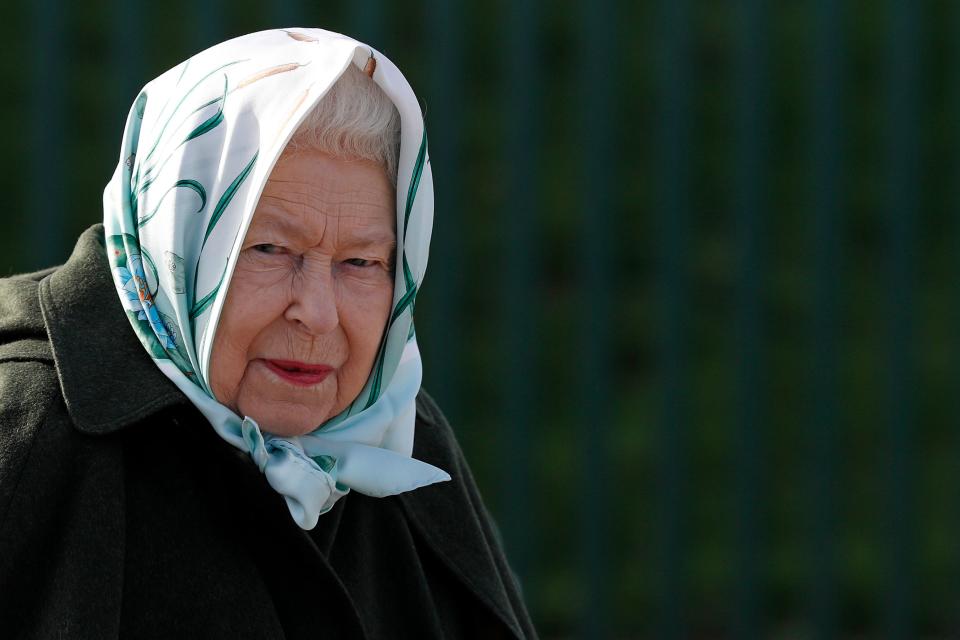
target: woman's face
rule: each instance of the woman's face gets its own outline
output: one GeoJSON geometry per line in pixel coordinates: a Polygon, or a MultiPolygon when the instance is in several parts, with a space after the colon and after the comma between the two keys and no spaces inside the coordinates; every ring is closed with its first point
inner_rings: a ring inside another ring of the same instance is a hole
{"type": "Polygon", "coordinates": [[[393,287],[393,264],[396,244],[394,191],[382,167],[372,162],[339,160],[314,150],[283,155],[275,167],[262,194],[240,253],[213,343],[210,366],[211,387],[216,399],[242,416],[252,417],[265,431],[290,437],[307,433],[346,408],[360,393],[372,368],[390,311],[393,287]]]}

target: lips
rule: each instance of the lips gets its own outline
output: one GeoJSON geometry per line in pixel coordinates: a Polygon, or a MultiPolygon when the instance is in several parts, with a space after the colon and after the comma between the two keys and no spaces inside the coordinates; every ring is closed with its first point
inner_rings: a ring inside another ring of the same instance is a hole
{"type": "Polygon", "coordinates": [[[310,386],[322,382],[334,369],[327,365],[310,364],[297,361],[268,359],[263,359],[264,364],[276,375],[287,381],[300,386],[310,386]]]}

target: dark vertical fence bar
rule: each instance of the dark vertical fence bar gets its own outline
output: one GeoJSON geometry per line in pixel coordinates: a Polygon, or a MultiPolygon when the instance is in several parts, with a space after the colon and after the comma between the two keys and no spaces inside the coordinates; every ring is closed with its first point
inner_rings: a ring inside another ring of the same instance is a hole
{"type": "Polygon", "coordinates": [[[763,222],[767,212],[768,112],[768,18],[765,0],[741,0],[739,4],[739,45],[736,52],[737,95],[736,116],[736,162],[734,204],[737,250],[739,260],[736,297],[737,385],[736,521],[737,567],[734,600],[737,611],[734,620],[734,638],[763,638],[760,568],[763,548],[760,532],[760,516],[764,502],[762,475],[764,409],[762,405],[764,372],[762,366],[764,335],[762,299],[764,266],[762,254],[763,222]]]}
{"type": "Polygon", "coordinates": [[[269,9],[269,13],[268,17],[270,20],[269,28],[281,28],[297,26],[315,26],[311,24],[301,24],[304,12],[301,0],[272,0],[268,3],[269,9]]]}
{"type": "Polygon", "coordinates": [[[425,377],[431,383],[429,387],[455,425],[462,425],[459,403],[462,334],[461,327],[465,280],[463,275],[465,246],[462,220],[465,209],[462,194],[460,159],[463,100],[463,53],[461,43],[463,39],[463,20],[460,0],[427,0],[426,9],[429,67],[428,103],[431,107],[427,119],[432,172],[434,177],[435,217],[431,251],[434,268],[428,271],[428,323],[426,330],[430,341],[429,358],[425,363],[425,377]]]}
{"type": "MultiPolygon", "coordinates": [[[[122,131],[128,114],[136,98],[139,91],[148,79],[143,77],[144,69],[143,60],[146,47],[142,40],[143,34],[143,0],[114,0],[112,14],[115,21],[111,42],[111,63],[115,71],[114,80],[114,106],[115,116],[111,121],[118,126],[110,127],[109,131],[122,131]]],[[[119,148],[120,136],[116,135],[114,148],[119,148]]]]}
{"type": "MultiPolygon", "coordinates": [[[[953,215],[948,218],[952,227],[951,258],[945,262],[953,267],[947,271],[953,277],[950,289],[950,341],[949,352],[951,359],[948,387],[953,393],[943,412],[950,419],[944,423],[952,426],[952,470],[960,468],[960,433],[957,408],[960,397],[960,280],[957,276],[960,265],[960,217],[953,215]]],[[[951,144],[949,158],[942,175],[937,176],[950,184],[945,200],[953,205],[950,210],[955,212],[960,201],[960,183],[957,179],[960,166],[960,107],[960,76],[957,72],[958,66],[948,67],[950,81],[946,97],[950,116],[945,132],[951,144]]],[[[945,601],[953,603],[960,602],[960,547],[953,545],[949,558],[949,564],[941,569],[948,574],[950,586],[945,601]]],[[[957,37],[960,32],[960,5],[951,5],[952,12],[948,12],[951,42],[949,49],[953,62],[960,62],[960,42],[957,37]]],[[[948,522],[951,534],[956,540],[960,531],[960,486],[953,484],[948,494],[954,497],[948,522]]],[[[960,611],[953,607],[949,613],[941,612],[939,623],[952,630],[957,628],[960,621],[960,611]]]]}
{"type": "Polygon", "coordinates": [[[376,49],[384,52],[388,57],[393,58],[386,41],[386,34],[384,13],[386,6],[385,0],[356,0],[347,4],[348,8],[348,25],[350,29],[349,35],[372,46],[376,49]]]}
{"type": "Polygon", "coordinates": [[[889,0],[888,5],[888,58],[886,66],[886,154],[887,296],[886,314],[889,332],[888,386],[887,390],[888,456],[884,471],[888,484],[887,493],[889,583],[884,614],[885,636],[889,638],[913,637],[913,578],[912,574],[914,506],[912,502],[915,467],[913,430],[915,426],[914,398],[913,327],[913,279],[915,232],[918,203],[919,150],[918,145],[918,5],[910,0],[889,0]]]}
{"type": "Polygon", "coordinates": [[[531,448],[531,429],[536,421],[537,390],[535,384],[534,350],[538,304],[536,276],[538,250],[535,229],[538,216],[538,144],[539,136],[537,96],[541,95],[537,34],[537,17],[539,6],[537,0],[517,0],[508,4],[504,28],[505,45],[501,49],[505,92],[503,164],[507,180],[506,197],[500,222],[503,242],[503,263],[500,318],[504,366],[500,392],[503,419],[502,448],[506,456],[503,492],[506,518],[502,523],[505,539],[514,567],[523,583],[529,582],[533,522],[530,496],[532,463],[531,448]]]}
{"type": "Polygon", "coordinates": [[[843,50],[841,5],[834,0],[817,0],[814,9],[812,84],[812,198],[814,267],[813,370],[811,389],[813,398],[810,429],[811,439],[811,531],[808,555],[811,561],[808,607],[814,638],[829,640],[837,634],[837,499],[836,495],[839,439],[838,397],[839,289],[842,271],[841,259],[842,227],[840,223],[843,150],[841,131],[843,50]]]}
{"type": "Polygon", "coordinates": [[[611,334],[614,329],[611,299],[612,263],[613,190],[616,184],[612,126],[615,121],[611,67],[617,59],[612,0],[596,0],[581,4],[583,11],[577,24],[581,39],[579,73],[576,84],[579,95],[580,145],[581,155],[577,164],[580,175],[580,231],[578,235],[580,276],[579,306],[581,347],[579,386],[581,393],[577,429],[582,434],[581,447],[585,460],[589,461],[590,477],[583,482],[582,535],[582,584],[586,591],[582,639],[608,638],[611,632],[609,586],[612,582],[610,567],[609,474],[611,456],[607,446],[612,423],[611,364],[611,334]]]}
{"type": "Polygon", "coordinates": [[[662,349],[663,411],[657,459],[658,507],[655,517],[657,534],[655,544],[656,613],[657,617],[656,636],[662,638],[678,638],[687,636],[686,622],[690,611],[685,607],[686,535],[683,524],[688,503],[686,452],[688,420],[688,293],[687,258],[690,230],[691,89],[693,76],[689,52],[691,22],[689,1],[685,0],[662,0],[659,4],[658,26],[655,30],[661,39],[657,57],[657,85],[660,101],[658,117],[655,166],[660,168],[656,212],[659,228],[659,298],[662,311],[662,349]]]}
{"type": "Polygon", "coordinates": [[[212,46],[225,38],[225,29],[224,18],[226,14],[225,0],[200,0],[197,5],[197,11],[194,21],[194,36],[196,38],[195,53],[212,46]]]}
{"type": "MultiPolygon", "coordinates": [[[[952,277],[949,316],[950,320],[949,349],[951,360],[948,384],[944,386],[952,391],[952,396],[941,411],[950,419],[943,423],[952,425],[951,443],[953,447],[952,470],[960,469],[960,430],[958,426],[958,401],[960,397],[960,280],[957,276],[960,263],[960,217],[953,215],[948,218],[952,227],[951,258],[945,262],[953,266],[948,272],[952,277]]],[[[960,110],[960,76],[957,72],[958,66],[948,67],[950,82],[946,97],[950,118],[943,131],[951,143],[949,161],[944,164],[945,170],[937,177],[950,184],[945,200],[953,205],[951,211],[956,213],[960,195],[960,183],[957,179],[960,166],[960,130],[959,126],[960,110]]],[[[945,601],[951,603],[960,602],[960,547],[954,545],[942,570],[949,576],[949,587],[945,601]]],[[[948,12],[951,38],[950,52],[953,62],[960,62],[960,5],[951,5],[952,12],[948,12]]],[[[955,541],[960,534],[960,486],[953,484],[948,494],[954,497],[949,518],[944,518],[955,541]]],[[[952,631],[960,627],[960,610],[952,606],[949,612],[940,611],[938,623],[952,631]]]]}
{"type": "Polygon", "coordinates": [[[64,50],[67,32],[64,17],[67,8],[58,0],[36,0],[32,5],[32,25],[35,30],[34,37],[29,40],[33,72],[29,74],[31,81],[31,110],[32,118],[30,142],[30,195],[28,254],[21,257],[21,264],[30,270],[62,263],[68,256],[65,241],[66,205],[62,175],[67,175],[63,151],[71,144],[67,136],[64,78],[69,76],[69,63],[64,50]]]}

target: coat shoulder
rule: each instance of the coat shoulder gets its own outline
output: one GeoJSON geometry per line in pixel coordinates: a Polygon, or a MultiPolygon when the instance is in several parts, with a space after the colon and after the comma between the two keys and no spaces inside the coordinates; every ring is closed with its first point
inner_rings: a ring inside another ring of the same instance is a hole
{"type": "Polygon", "coordinates": [[[49,447],[59,442],[54,448],[68,455],[69,448],[63,445],[72,435],[38,298],[38,287],[41,280],[54,270],[48,270],[0,279],[0,535],[4,529],[16,496],[28,493],[23,486],[24,473],[32,459],[45,458],[44,466],[57,464],[49,447]]]}
{"type": "MultiPolygon", "coordinates": [[[[415,446],[418,456],[423,455],[436,459],[442,458],[452,461],[456,459],[459,452],[459,447],[452,429],[436,402],[425,389],[421,389],[416,398],[416,441],[415,446]]],[[[433,464],[434,460],[425,460],[433,464]]]]}
{"type": "Polygon", "coordinates": [[[416,398],[416,426],[414,448],[414,457],[439,467],[451,474],[455,482],[464,481],[472,492],[477,491],[472,474],[454,429],[434,398],[426,390],[421,389],[416,398]]]}
{"type": "Polygon", "coordinates": [[[41,271],[0,278],[0,363],[10,361],[28,361],[53,362],[53,354],[40,305],[38,292],[41,281],[58,269],[55,267],[41,271]]]}
{"type": "Polygon", "coordinates": [[[48,411],[56,405],[61,396],[52,352],[39,302],[38,290],[40,281],[56,269],[48,269],[43,271],[0,278],[0,523],[8,497],[5,493],[11,489],[40,425],[45,422],[48,411]]]}

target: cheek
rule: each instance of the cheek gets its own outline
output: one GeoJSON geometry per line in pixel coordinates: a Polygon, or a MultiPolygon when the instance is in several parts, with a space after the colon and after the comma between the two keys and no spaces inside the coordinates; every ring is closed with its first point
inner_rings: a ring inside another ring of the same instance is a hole
{"type": "Polygon", "coordinates": [[[351,358],[356,364],[366,366],[367,370],[363,372],[365,379],[381,341],[391,309],[392,297],[392,282],[375,287],[369,287],[363,290],[347,291],[342,305],[341,322],[350,344],[351,358]]]}
{"type": "Polygon", "coordinates": [[[217,400],[228,406],[236,408],[238,388],[245,373],[251,348],[259,334],[283,312],[283,302],[280,288],[256,288],[242,276],[232,284],[226,299],[212,347],[210,363],[210,385],[217,400]]]}

